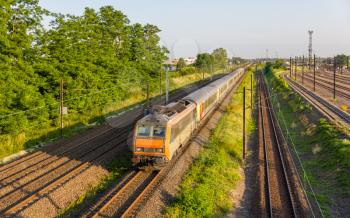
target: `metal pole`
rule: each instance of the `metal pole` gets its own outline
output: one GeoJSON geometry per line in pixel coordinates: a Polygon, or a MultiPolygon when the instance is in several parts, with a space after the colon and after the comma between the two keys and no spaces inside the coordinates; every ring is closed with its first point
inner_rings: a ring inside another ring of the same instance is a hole
{"type": "Polygon", "coordinates": [[[245,135],[245,108],[246,110],[245,103],[245,85],[243,88],[243,161],[245,158],[245,142],[246,144],[245,140],[246,142],[245,135]]]}
{"type": "Polygon", "coordinates": [[[147,102],[146,104],[147,106],[148,109],[150,105],[149,104],[149,90],[150,86],[149,88],[149,83],[147,80],[147,85],[146,90],[147,88],[146,92],[147,92],[146,96],[147,100],[146,99],[147,102]]]}
{"type": "Polygon", "coordinates": [[[162,70],[160,70],[160,95],[162,95],[162,70]]]}
{"type": "Polygon", "coordinates": [[[308,67],[310,71],[311,69],[311,62],[312,56],[309,55],[309,66],[308,67]]]}
{"type": "Polygon", "coordinates": [[[64,89],[63,91],[64,87],[64,82],[63,78],[61,78],[60,85],[60,122],[61,134],[61,138],[63,138],[63,127],[64,129],[63,116],[64,100],[64,89]]]}
{"type": "Polygon", "coordinates": [[[290,56],[290,78],[292,78],[292,58],[290,56]]]}
{"type": "Polygon", "coordinates": [[[347,68],[349,71],[349,56],[347,56],[347,68]]]}
{"type": "Polygon", "coordinates": [[[334,66],[333,83],[333,99],[337,98],[336,97],[336,83],[335,85],[336,81],[336,60],[334,56],[334,64],[333,62],[334,66]]]}
{"type": "Polygon", "coordinates": [[[166,95],[165,104],[168,104],[168,99],[169,101],[168,96],[169,98],[168,94],[169,96],[168,90],[169,92],[168,88],[169,90],[169,80],[168,76],[169,78],[168,74],[168,70],[169,72],[168,66],[165,67],[166,71],[166,95]]]}
{"type": "Polygon", "coordinates": [[[295,58],[295,69],[294,76],[294,80],[296,80],[297,68],[297,63],[298,65],[297,58],[296,56],[295,58]]]}
{"type": "Polygon", "coordinates": [[[316,65],[316,57],[314,53],[314,60],[313,73],[314,79],[313,83],[314,81],[313,85],[314,93],[315,91],[315,82],[316,84],[315,79],[316,65]]]}
{"type": "Polygon", "coordinates": [[[305,59],[303,54],[302,65],[302,85],[304,81],[304,71],[305,59]]]}
{"type": "Polygon", "coordinates": [[[250,89],[251,93],[251,110],[253,110],[253,73],[251,73],[251,85],[250,89]]]}

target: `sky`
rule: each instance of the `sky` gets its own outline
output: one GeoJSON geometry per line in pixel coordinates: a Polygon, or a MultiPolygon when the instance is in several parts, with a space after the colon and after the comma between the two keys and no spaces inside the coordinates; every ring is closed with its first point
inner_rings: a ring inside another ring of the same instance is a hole
{"type": "Polygon", "coordinates": [[[197,53],[210,52],[216,48],[222,47],[226,49],[229,56],[239,56],[245,58],[271,57],[269,58],[308,55],[308,30],[313,29],[313,49],[316,55],[324,57],[344,53],[350,55],[350,0],[232,0],[142,0],[40,0],[40,5],[50,11],[66,14],[82,15],[85,6],[97,9],[102,6],[111,5],[126,14],[132,23],[153,24],[157,26],[162,30],[160,34],[162,45],[167,47],[170,52],[170,58],[181,57],[194,57],[197,53]]]}

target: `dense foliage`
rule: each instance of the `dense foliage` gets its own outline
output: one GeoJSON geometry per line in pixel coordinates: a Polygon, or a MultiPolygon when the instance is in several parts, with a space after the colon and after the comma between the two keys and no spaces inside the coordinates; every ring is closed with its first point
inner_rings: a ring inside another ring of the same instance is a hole
{"type": "Polygon", "coordinates": [[[336,56],[335,57],[335,61],[337,66],[343,68],[341,67],[348,66],[349,58],[350,57],[343,54],[341,54],[336,56]]]}
{"type": "Polygon", "coordinates": [[[198,68],[202,70],[211,72],[212,71],[218,68],[226,68],[228,64],[228,58],[226,50],[222,48],[217,48],[219,49],[215,49],[211,54],[207,53],[201,53],[197,55],[196,61],[194,65],[198,68]]]}
{"type": "Polygon", "coordinates": [[[0,98],[0,134],[4,134],[22,131],[31,125],[43,127],[47,125],[55,125],[55,119],[58,115],[59,81],[62,77],[65,82],[65,89],[69,90],[65,93],[66,103],[71,113],[81,113],[98,108],[112,101],[124,99],[134,90],[128,86],[134,83],[134,89],[140,89],[142,82],[157,77],[161,64],[165,59],[166,51],[158,45],[159,41],[158,28],[152,25],[130,24],[126,16],[121,12],[109,6],[103,7],[98,11],[87,8],[82,16],[51,14],[53,18],[50,29],[46,31],[41,27],[42,15],[49,14],[38,6],[38,1],[2,1],[0,32],[0,66],[1,74],[0,85],[1,89],[0,98]],[[101,92],[97,95],[92,95],[97,91],[101,92]]]}

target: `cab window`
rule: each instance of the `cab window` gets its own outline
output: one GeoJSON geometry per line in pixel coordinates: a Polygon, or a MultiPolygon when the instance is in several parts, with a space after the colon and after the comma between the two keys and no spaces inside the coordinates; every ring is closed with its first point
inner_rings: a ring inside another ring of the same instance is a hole
{"type": "Polygon", "coordinates": [[[165,135],[165,128],[163,127],[159,127],[155,126],[154,128],[153,126],[153,136],[156,137],[164,137],[165,135]]]}
{"type": "Polygon", "coordinates": [[[137,136],[141,136],[146,137],[150,136],[150,127],[148,126],[139,126],[137,132],[137,136]]]}

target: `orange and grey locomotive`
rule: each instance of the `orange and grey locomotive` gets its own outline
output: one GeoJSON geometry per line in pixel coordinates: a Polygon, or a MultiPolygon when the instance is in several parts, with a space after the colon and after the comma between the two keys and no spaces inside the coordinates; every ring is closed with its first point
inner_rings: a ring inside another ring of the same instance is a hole
{"type": "Polygon", "coordinates": [[[241,68],[227,75],[190,94],[178,101],[170,103],[165,106],[154,106],[152,112],[141,119],[137,122],[134,130],[132,148],[134,163],[149,163],[157,165],[163,164],[171,160],[176,154],[182,146],[186,145],[194,132],[202,123],[206,117],[215,107],[244,74],[244,70],[241,68]]]}

